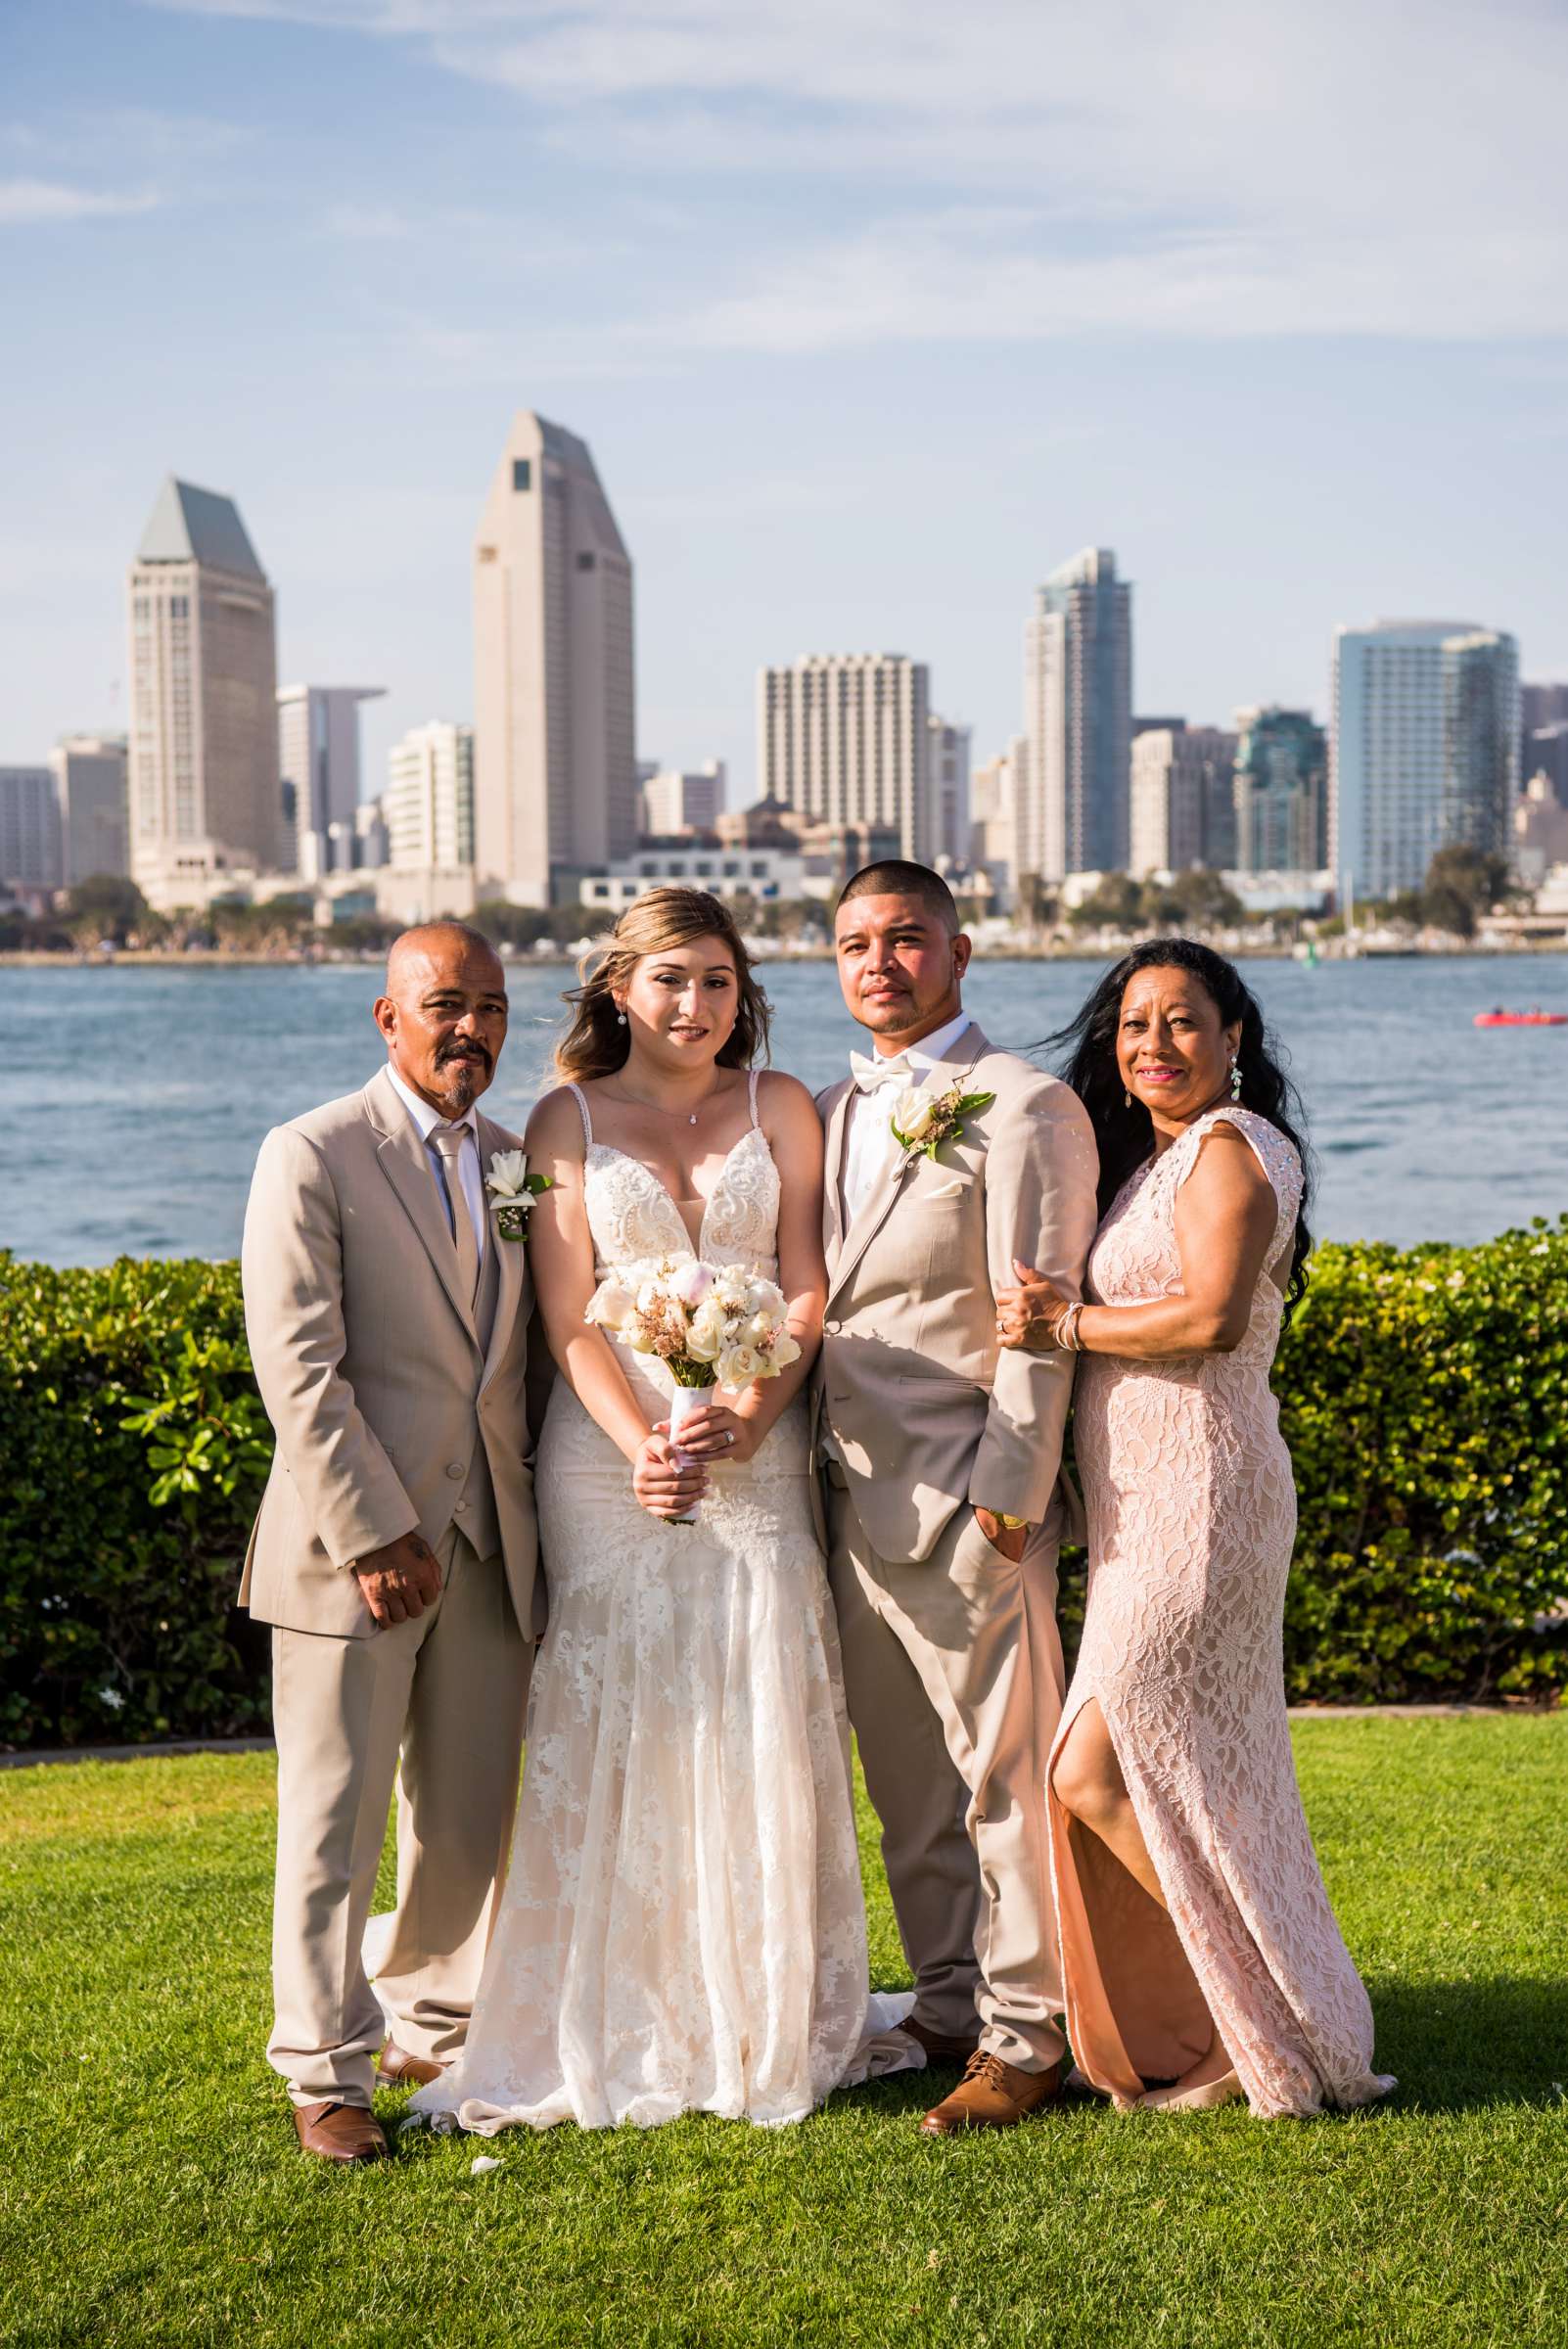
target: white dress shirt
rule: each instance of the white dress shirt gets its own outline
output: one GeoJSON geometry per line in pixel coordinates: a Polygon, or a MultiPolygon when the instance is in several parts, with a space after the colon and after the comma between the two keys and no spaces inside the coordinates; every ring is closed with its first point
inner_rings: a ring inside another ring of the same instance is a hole
{"type": "Polygon", "coordinates": [[[476,1239],[479,1263],[483,1265],[487,1237],[476,1107],[472,1105],[461,1118],[448,1121],[401,1079],[395,1068],[389,1062],[388,1075],[423,1137],[443,1218],[451,1224],[441,1154],[430,1138],[437,1127],[447,1123],[463,1126],[468,1130],[458,1156],[459,1175],[476,1239]]]}
{"type": "Polygon", "coordinates": [[[953,1020],[893,1056],[907,1061],[911,1074],[900,1082],[884,1083],[868,1094],[855,1085],[849,1099],[842,1166],[842,1187],[847,1230],[872,1195],[884,1171],[898,1161],[899,1147],[890,1128],[894,1104],[906,1084],[923,1084],[947,1051],[971,1024],[970,1015],[961,1011],[953,1020]]]}

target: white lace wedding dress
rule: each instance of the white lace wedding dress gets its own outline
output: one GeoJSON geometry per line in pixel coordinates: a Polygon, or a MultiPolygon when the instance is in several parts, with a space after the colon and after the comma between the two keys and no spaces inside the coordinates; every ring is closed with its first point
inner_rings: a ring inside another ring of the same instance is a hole
{"type": "MultiPolygon", "coordinates": [[[[637,1506],[625,1459],[560,1378],[553,1389],[537,1460],[536,1497],[551,1608],[532,1681],[524,1782],[508,1877],[465,2050],[443,2079],[416,2095],[413,2109],[486,2136],[510,2125],[657,2125],[693,2109],[768,2124],[798,2121],[839,2085],[923,2060],[913,2042],[893,2027],[911,2000],[868,2001],[867,1955],[837,1639],[809,1501],[807,1406],[793,1402],[750,1462],[716,1464],[696,1525],[672,1528],[637,1506]]],[[[600,1275],[639,1259],[694,1253],[674,1199],[644,1164],[593,1138],[585,1098],[578,1092],[585,1136],[584,1196],[600,1275]]],[[[730,1152],[700,1227],[701,1256],[775,1275],[779,1176],[758,1118],[752,1078],[752,1126],[730,1152]]],[[[656,1359],[618,1356],[651,1422],[668,1412],[669,1375],[656,1359]]]]}

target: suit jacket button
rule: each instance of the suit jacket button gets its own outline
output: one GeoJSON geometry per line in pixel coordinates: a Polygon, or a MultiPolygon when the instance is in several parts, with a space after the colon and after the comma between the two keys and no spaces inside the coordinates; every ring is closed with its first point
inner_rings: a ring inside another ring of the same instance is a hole
{"type": "Polygon", "coordinates": [[[455,1480],[463,1477],[465,1470],[464,1463],[457,1461],[447,1463],[445,1471],[447,1477],[455,1480]]]}
{"type": "Polygon", "coordinates": [[[838,1318],[829,1318],[824,1323],[824,1329],[827,1334],[837,1335],[841,1333],[842,1323],[838,1318]]]}

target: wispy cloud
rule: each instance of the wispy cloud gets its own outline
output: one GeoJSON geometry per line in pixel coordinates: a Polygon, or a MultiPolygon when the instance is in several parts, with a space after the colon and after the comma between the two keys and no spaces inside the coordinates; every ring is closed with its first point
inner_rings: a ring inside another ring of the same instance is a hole
{"type": "Polygon", "coordinates": [[[1272,0],[1265,11],[1252,0],[1105,0],[1094,10],[1058,0],[776,0],[741,10],[729,0],[146,0],[164,9],[309,24],[402,43],[441,69],[512,91],[554,149],[620,179],[744,178],[765,217],[747,214],[761,294],[714,299],[695,323],[709,345],[778,350],[835,347],[864,332],[973,331],[1013,339],[1115,328],[1195,334],[1542,335],[1568,328],[1568,208],[1564,203],[1559,91],[1568,69],[1568,14],[1534,0],[1503,0],[1485,13],[1452,0],[1272,0]],[[802,189],[847,215],[857,188],[878,194],[839,238],[802,233],[788,197],[802,189]],[[966,208],[970,218],[931,230],[932,213],[966,208]]]}
{"type": "Polygon", "coordinates": [[[162,199],[150,190],[93,190],[57,181],[34,178],[0,179],[0,225],[17,226],[78,221],[83,219],[143,213],[156,208],[162,199]]]}

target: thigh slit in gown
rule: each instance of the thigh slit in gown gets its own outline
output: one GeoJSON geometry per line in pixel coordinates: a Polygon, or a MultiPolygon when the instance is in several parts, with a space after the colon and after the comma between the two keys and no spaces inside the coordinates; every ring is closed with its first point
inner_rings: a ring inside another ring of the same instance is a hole
{"type": "MultiPolygon", "coordinates": [[[[695,1525],[670,1527],[636,1504],[624,1457],[560,1378],[542,1431],[535,1486],[550,1616],[532,1678],[524,1780],[509,1871],[465,2050],[452,2070],[413,2098],[413,2108],[486,2135],[509,2126],[658,2124],[694,2109],[769,2124],[800,2120],[838,2086],[876,2071],[920,2065],[919,2050],[892,2025],[912,2000],[868,2001],[867,1949],[836,1630],[810,1506],[807,1407],[797,1399],[749,1462],[717,1463],[695,1525]]],[[[583,1188],[600,1272],[658,1258],[690,1258],[691,1242],[671,1196],[643,1164],[593,1139],[581,1096],[587,1144],[583,1188]]],[[[699,1234],[705,1260],[775,1276],[778,1175],[754,1109],[754,1124],[729,1156],[699,1234]]],[[[617,1356],[651,1422],[668,1414],[669,1379],[662,1363],[622,1351],[617,1356]]]]}
{"type": "MultiPolygon", "coordinates": [[[[1051,1856],[1072,2046],[1079,2066],[1095,2086],[1129,2106],[1149,2083],[1176,2079],[1205,2055],[1217,2031],[1257,2115],[1279,2117],[1369,2102],[1394,2085],[1372,2071],[1371,2008],[1328,1901],[1297,1788],[1283,1690],[1282,1615],[1297,1518],[1293,1478],[1268,1379],[1281,1320],[1282,1291],[1268,1269],[1260,1275],[1247,1335],[1234,1352],[1149,1362],[1095,1354],[1080,1364],[1074,1431],[1089,1519],[1089,1583],[1084,1636],[1051,1760],[1085,1702],[1097,1702],[1168,1908],[1164,1910],[1050,1793],[1051,1856]]],[[[1088,1295],[1109,1307],[1149,1302],[1180,1288],[1174,1225],[1176,1193],[1218,1119],[1237,1125],[1269,1176],[1279,1205],[1271,1266],[1285,1265],[1303,1188],[1298,1155],[1268,1120],[1228,1105],[1213,1112],[1129,1180],[1105,1220],[1090,1258],[1088,1295]]]]}

